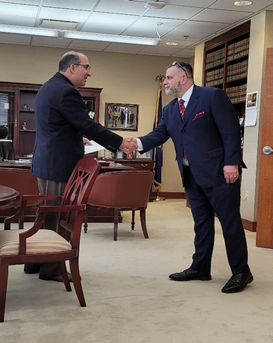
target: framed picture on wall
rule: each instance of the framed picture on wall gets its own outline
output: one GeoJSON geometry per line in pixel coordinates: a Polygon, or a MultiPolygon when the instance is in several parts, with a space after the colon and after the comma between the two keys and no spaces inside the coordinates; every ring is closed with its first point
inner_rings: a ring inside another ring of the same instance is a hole
{"type": "Polygon", "coordinates": [[[138,113],[139,105],[135,104],[108,103],[105,103],[105,127],[112,130],[120,130],[137,131],[138,125],[138,113]]]}

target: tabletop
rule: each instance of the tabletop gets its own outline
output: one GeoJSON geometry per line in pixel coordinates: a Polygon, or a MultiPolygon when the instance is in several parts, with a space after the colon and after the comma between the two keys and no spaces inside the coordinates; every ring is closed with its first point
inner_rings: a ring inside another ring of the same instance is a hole
{"type": "Polygon", "coordinates": [[[14,189],[13,188],[0,185],[0,206],[3,206],[15,201],[17,201],[20,197],[20,193],[14,189]]]}

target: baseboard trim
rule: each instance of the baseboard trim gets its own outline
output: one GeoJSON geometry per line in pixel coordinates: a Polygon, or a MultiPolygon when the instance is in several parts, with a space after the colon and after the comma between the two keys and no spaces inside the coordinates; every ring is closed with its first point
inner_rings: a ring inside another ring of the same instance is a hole
{"type": "Polygon", "coordinates": [[[242,219],[242,221],[244,229],[252,232],[256,232],[257,222],[250,221],[245,219],[242,219]]]}
{"type": "Polygon", "coordinates": [[[162,198],[169,199],[186,199],[186,194],[183,192],[160,192],[157,194],[156,192],[152,192],[152,195],[155,199],[158,196],[162,198]]]}

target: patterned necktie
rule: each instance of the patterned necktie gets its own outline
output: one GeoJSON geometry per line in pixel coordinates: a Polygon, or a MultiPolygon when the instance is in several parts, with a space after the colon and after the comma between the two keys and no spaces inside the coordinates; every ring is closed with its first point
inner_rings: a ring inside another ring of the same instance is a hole
{"type": "MultiPolygon", "coordinates": [[[[181,99],[179,101],[179,109],[182,120],[184,120],[184,114],[185,110],[184,101],[185,100],[181,99]]],[[[187,157],[184,149],[183,159],[187,161],[187,157]]]]}
{"type": "Polygon", "coordinates": [[[185,110],[184,101],[185,100],[181,99],[179,101],[179,106],[180,114],[183,121],[184,119],[184,114],[185,110]]]}

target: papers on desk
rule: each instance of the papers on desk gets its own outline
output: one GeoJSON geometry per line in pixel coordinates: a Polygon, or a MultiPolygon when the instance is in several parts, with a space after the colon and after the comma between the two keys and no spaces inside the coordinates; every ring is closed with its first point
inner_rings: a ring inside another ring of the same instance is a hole
{"type": "Polygon", "coordinates": [[[87,154],[99,151],[105,149],[105,147],[104,147],[92,140],[91,139],[91,144],[93,145],[84,145],[85,153],[86,154],[87,154]]]}

